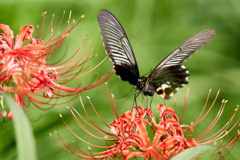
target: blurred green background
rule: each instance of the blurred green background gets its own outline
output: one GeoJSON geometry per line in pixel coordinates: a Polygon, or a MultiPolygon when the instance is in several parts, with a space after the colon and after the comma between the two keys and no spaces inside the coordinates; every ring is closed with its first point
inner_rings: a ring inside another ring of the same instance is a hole
{"type": "MultiPolygon", "coordinates": [[[[55,30],[62,16],[63,10],[66,10],[66,16],[60,30],[61,32],[65,26],[70,9],[72,12],[72,19],[78,21],[83,13],[85,17],[79,25],[72,31],[62,47],[54,54],[50,60],[52,62],[62,56],[67,49],[67,56],[65,59],[75,53],[82,41],[84,36],[88,33],[88,37],[80,53],[82,54],[87,46],[89,39],[91,38],[90,48],[94,46],[93,54],[98,53],[97,57],[88,64],[93,67],[97,65],[106,55],[102,42],[98,25],[96,18],[99,13],[99,9],[106,9],[112,12],[120,21],[125,29],[135,54],[139,67],[140,75],[147,74],[164,58],[172,51],[193,35],[206,29],[216,29],[216,35],[212,42],[211,42],[201,49],[183,64],[188,68],[190,73],[189,82],[190,91],[187,106],[183,120],[183,124],[189,124],[197,118],[201,111],[205,103],[210,87],[212,90],[208,106],[209,108],[219,88],[221,90],[219,97],[213,108],[207,117],[199,124],[194,129],[194,137],[202,133],[208,127],[215,117],[221,104],[222,99],[228,99],[225,110],[221,118],[211,133],[214,133],[224,126],[233,113],[236,107],[240,102],[240,81],[240,0],[187,0],[183,1],[169,0],[147,0],[149,1],[139,0],[128,1],[110,0],[92,0],[86,1],[80,0],[58,1],[50,0],[34,1],[0,0],[1,11],[0,18],[0,23],[9,25],[14,32],[15,36],[19,33],[19,28],[27,24],[31,24],[35,26],[40,25],[43,12],[47,11],[47,16],[45,26],[46,31],[53,13],[55,16],[53,21],[55,30]]],[[[79,128],[66,109],[65,105],[57,106],[50,110],[46,111],[42,111],[37,109],[31,105],[26,110],[28,116],[32,121],[32,125],[36,142],[38,160],[44,160],[48,159],[55,160],[74,160],[79,158],[61,148],[49,135],[50,131],[56,137],[54,133],[56,127],[64,140],[73,145],[72,140],[83,150],[88,151],[88,146],[76,138],[71,133],[59,117],[60,112],[68,124],[80,137],[92,143],[103,146],[107,145],[105,141],[94,139],[79,128]],[[36,121],[42,114],[44,114],[40,119],[36,121]]],[[[93,112],[86,96],[90,96],[93,104],[100,115],[108,124],[112,123],[115,118],[108,96],[105,84],[93,89],[82,93],[82,99],[89,114],[99,127],[104,129],[109,132],[108,128],[98,120],[97,116],[93,112]]],[[[0,119],[0,160],[12,160],[17,158],[12,120],[7,119],[5,125],[0,119]]],[[[110,92],[117,97],[122,97],[133,87],[127,82],[123,82],[114,74],[108,81],[110,92]]],[[[112,63],[107,59],[94,71],[69,85],[74,86],[82,81],[86,86],[97,71],[99,73],[98,78],[107,73],[112,67],[112,63]]],[[[187,90],[187,86],[177,92],[171,100],[165,101],[168,107],[174,107],[174,99],[176,100],[177,114],[181,116],[187,90]]],[[[133,98],[133,91],[125,97],[120,99],[115,99],[117,108],[119,115],[132,108],[133,98]]],[[[152,108],[156,116],[158,116],[156,109],[159,103],[164,103],[163,99],[156,94],[153,99],[152,108]]],[[[229,156],[230,159],[238,156],[240,145],[240,139],[229,156]]],[[[81,113],[83,112],[79,99],[77,98],[70,103],[81,113]]],[[[141,102],[141,96],[138,97],[138,105],[144,106],[141,102]]],[[[234,134],[236,130],[228,136],[227,140],[234,134]]],[[[236,121],[240,114],[237,113],[236,121]]]]}

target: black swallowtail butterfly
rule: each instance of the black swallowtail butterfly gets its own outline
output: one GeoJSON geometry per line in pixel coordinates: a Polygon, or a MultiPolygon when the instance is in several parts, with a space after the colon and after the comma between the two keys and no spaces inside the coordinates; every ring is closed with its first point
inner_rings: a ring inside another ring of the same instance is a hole
{"type": "Polygon", "coordinates": [[[188,69],[182,64],[189,57],[195,52],[201,48],[206,44],[212,40],[215,34],[215,31],[211,29],[203,31],[195,35],[186,41],[171,53],[155,67],[155,69],[150,73],[148,77],[144,76],[140,77],[137,63],[131,46],[127,36],[121,24],[115,16],[111,12],[102,9],[97,17],[101,32],[103,42],[106,52],[109,56],[110,60],[113,62],[115,71],[116,73],[122,80],[127,81],[131,84],[136,86],[139,91],[135,96],[135,98],[143,91],[144,95],[153,96],[155,92],[161,96],[166,99],[170,98],[177,92],[178,88],[182,88],[186,84],[188,84],[187,78],[189,77],[188,69]]]}

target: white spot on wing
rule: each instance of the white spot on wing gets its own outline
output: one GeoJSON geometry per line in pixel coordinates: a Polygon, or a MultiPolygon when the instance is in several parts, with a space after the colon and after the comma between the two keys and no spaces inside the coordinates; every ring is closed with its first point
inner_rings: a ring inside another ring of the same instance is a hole
{"type": "Polygon", "coordinates": [[[187,68],[183,65],[181,65],[182,70],[183,69],[185,69],[187,68]]]}
{"type": "Polygon", "coordinates": [[[166,84],[162,84],[161,88],[164,90],[167,88],[168,88],[170,87],[166,84]]]}

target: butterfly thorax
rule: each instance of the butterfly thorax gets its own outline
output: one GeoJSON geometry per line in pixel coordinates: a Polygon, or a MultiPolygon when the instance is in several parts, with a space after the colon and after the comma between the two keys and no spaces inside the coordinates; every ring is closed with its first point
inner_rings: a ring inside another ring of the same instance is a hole
{"type": "Polygon", "coordinates": [[[148,79],[146,77],[142,76],[143,77],[138,78],[137,88],[145,94],[143,95],[153,96],[155,91],[155,86],[153,86],[153,85],[149,83],[148,79]]]}

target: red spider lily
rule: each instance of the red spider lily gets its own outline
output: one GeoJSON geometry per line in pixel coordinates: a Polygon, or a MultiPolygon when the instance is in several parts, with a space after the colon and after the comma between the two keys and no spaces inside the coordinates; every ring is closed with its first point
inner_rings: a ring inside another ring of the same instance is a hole
{"type": "MultiPolygon", "coordinates": [[[[125,160],[134,157],[144,157],[144,159],[149,159],[166,160],[190,147],[213,143],[225,138],[229,132],[233,130],[239,122],[239,118],[231,128],[230,126],[236,114],[237,109],[224,127],[214,134],[206,138],[205,139],[206,134],[212,130],[220,118],[227,101],[223,101],[218,114],[208,128],[199,136],[192,138],[190,136],[194,135],[194,128],[209,112],[213,106],[218,96],[218,93],[211,106],[203,116],[210,95],[210,91],[205,105],[200,115],[192,125],[181,124],[176,114],[173,109],[164,107],[165,105],[158,104],[159,117],[157,121],[152,113],[152,109],[146,109],[140,106],[132,108],[132,110],[125,112],[120,118],[117,113],[113,97],[110,99],[117,118],[109,125],[106,124],[96,111],[88,97],[89,101],[93,109],[102,122],[110,129],[110,132],[106,132],[97,126],[90,117],[86,111],[80,96],[80,100],[85,113],[89,120],[83,118],[81,114],[77,112],[73,106],[68,107],[70,114],[78,125],[87,133],[95,138],[108,142],[108,146],[100,146],[92,144],[84,140],[75,133],[67,124],[64,120],[60,114],[60,116],[67,127],[78,139],[91,146],[102,149],[106,151],[98,151],[94,152],[90,151],[84,151],[77,146],[78,145],[73,146],[63,140],[59,133],[56,131],[62,143],[59,143],[54,137],[54,140],[66,150],[83,159],[110,159],[115,158],[120,159],[122,156],[125,160]],[[98,136],[97,133],[90,131],[87,127],[82,124],[84,122],[97,131],[112,138],[98,136]],[[154,136],[150,142],[149,133],[153,133],[154,136]],[[191,134],[187,134],[188,131],[191,131],[191,134]],[[78,115],[81,118],[77,118],[78,115]]],[[[232,138],[232,139],[225,144],[223,139],[221,144],[214,152],[215,153],[222,151],[217,156],[213,155],[213,159],[221,159],[225,157],[234,146],[240,134],[238,131],[232,138]],[[222,152],[223,149],[228,151],[226,152],[222,152]]],[[[186,106],[185,102],[184,109],[186,106]]]]}
{"type": "Polygon", "coordinates": [[[92,89],[106,81],[111,76],[113,72],[111,71],[95,82],[96,75],[88,85],[81,87],[77,83],[75,87],[69,87],[63,84],[65,83],[83,76],[95,69],[97,66],[83,74],[79,74],[87,69],[85,64],[95,56],[91,56],[91,48],[88,52],[89,42],[81,58],[77,58],[77,57],[82,46],[85,41],[86,37],[84,39],[82,43],[75,53],[68,59],[60,64],[57,64],[61,59],[55,63],[51,64],[47,62],[53,54],[60,48],[65,39],[73,29],[77,26],[84,16],[76,23],[73,21],[72,25],[70,25],[71,11],[66,26],[61,34],[58,31],[63,20],[65,13],[65,11],[61,20],[55,31],[53,31],[53,17],[47,31],[43,38],[40,38],[42,33],[46,15],[44,12],[39,30],[35,38],[31,37],[34,31],[34,27],[31,25],[27,25],[21,28],[19,33],[15,39],[13,32],[8,25],[0,24],[0,29],[4,32],[0,34],[0,84],[1,82],[0,90],[12,94],[17,103],[23,107],[24,111],[26,106],[24,99],[24,95],[32,104],[41,109],[37,104],[44,104],[52,106],[54,103],[50,104],[47,99],[57,99],[63,97],[77,95],[82,91],[92,89]],[[48,33],[51,33],[50,38],[46,40],[48,33]]]}

